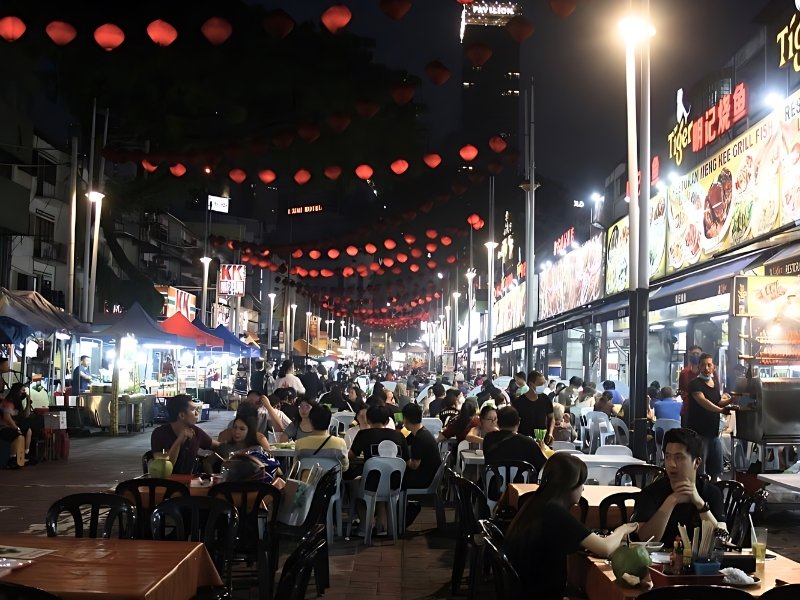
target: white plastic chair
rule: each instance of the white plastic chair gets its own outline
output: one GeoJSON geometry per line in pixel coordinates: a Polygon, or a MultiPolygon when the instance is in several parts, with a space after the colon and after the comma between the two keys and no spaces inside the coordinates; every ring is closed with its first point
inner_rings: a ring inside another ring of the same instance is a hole
{"type": "Polygon", "coordinates": [[[584,453],[583,452],[573,447],[574,448],[566,449],[560,449],[556,450],[557,453],[568,454],[575,454],[579,455],[584,453]]]}
{"type": "Polygon", "coordinates": [[[630,444],[630,434],[629,429],[625,422],[620,417],[611,417],[610,422],[616,435],[616,443],[622,445],[626,446],[630,444]]]}
{"type": "Polygon", "coordinates": [[[338,435],[342,431],[346,432],[350,427],[355,418],[355,413],[343,411],[333,414],[332,416],[330,428],[332,435],[338,435]]]}
{"type": "Polygon", "coordinates": [[[585,433],[584,439],[588,441],[589,449],[589,453],[593,454],[597,447],[605,444],[607,439],[615,435],[614,430],[610,422],[609,416],[605,413],[600,411],[590,411],[585,414],[587,425],[584,427],[585,433]]]}
{"type": "Polygon", "coordinates": [[[358,427],[350,427],[345,433],[344,439],[347,448],[350,449],[351,446],[355,437],[361,429],[358,427]]]}
{"type": "Polygon", "coordinates": [[[441,421],[438,417],[426,417],[422,419],[422,425],[432,434],[435,439],[444,427],[441,421]]]}
{"type": "Polygon", "coordinates": [[[564,441],[554,441],[551,443],[551,447],[554,451],[559,450],[575,450],[575,446],[572,442],[564,441]]]}
{"type": "Polygon", "coordinates": [[[422,496],[433,495],[435,505],[437,529],[443,528],[445,524],[444,504],[440,494],[439,490],[443,476],[447,467],[448,452],[444,457],[433,478],[430,485],[426,488],[412,488],[401,491],[400,506],[399,525],[401,533],[405,532],[406,512],[408,496],[422,496]]]}
{"type": "MultiPolygon", "coordinates": [[[[398,507],[401,494],[401,484],[406,468],[406,463],[402,458],[390,457],[372,457],[365,462],[359,488],[356,497],[363,500],[366,505],[366,512],[364,521],[365,529],[364,541],[366,545],[371,545],[372,535],[372,522],[374,518],[376,502],[386,502],[388,525],[396,543],[398,535],[398,507]],[[379,479],[375,490],[366,489],[366,484],[369,478],[369,474],[374,472],[379,474],[379,479]]],[[[347,526],[347,537],[350,537],[352,523],[347,526]]]]}
{"type": "Polygon", "coordinates": [[[390,440],[382,440],[378,445],[378,456],[383,457],[396,457],[400,455],[400,449],[398,445],[394,442],[390,440]]]}
{"type": "Polygon", "coordinates": [[[680,421],[673,419],[663,419],[656,419],[653,429],[655,439],[656,455],[656,459],[655,464],[658,466],[663,466],[664,459],[663,454],[663,435],[668,431],[674,428],[680,428],[681,426],[680,421]]]}
{"type": "Polygon", "coordinates": [[[616,455],[633,456],[632,450],[627,446],[612,444],[599,446],[595,454],[598,455],[616,455]]]}
{"type": "Polygon", "coordinates": [[[333,544],[334,518],[334,514],[336,518],[336,534],[341,537],[343,533],[342,504],[342,479],[341,464],[338,459],[330,457],[322,457],[316,455],[312,456],[299,456],[298,458],[300,471],[311,468],[315,463],[327,471],[333,468],[337,468],[336,491],[330,500],[329,506],[326,519],[327,539],[328,544],[333,544]]]}
{"type": "Polygon", "coordinates": [[[456,451],[457,452],[455,466],[458,473],[463,473],[464,467],[462,456],[462,451],[469,450],[470,444],[467,440],[463,440],[458,443],[456,451]]]}

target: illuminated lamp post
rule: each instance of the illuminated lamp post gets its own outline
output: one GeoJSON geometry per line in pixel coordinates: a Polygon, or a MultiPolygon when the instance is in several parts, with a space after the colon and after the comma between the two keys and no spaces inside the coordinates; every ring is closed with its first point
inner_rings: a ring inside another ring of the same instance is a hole
{"type": "MultiPolygon", "coordinates": [[[[492,373],[493,347],[493,317],[494,295],[494,252],[498,245],[493,239],[486,243],[488,264],[487,289],[488,294],[487,329],[486,360],[486,373],[490,378],[492,373]]],[[[492,239],[495,233],[491,231],[492,239]]]]}
{"type": "Polygon", "coordinates": [[[273,316],[274,310],[274,302],[276,298],[276,293],[273,292],[268,294],[268,297],[270,301],[270,310],[268,324],[268,342],[267,359],[269,360],[272,347],[273,316]]]}
{"type": "Polygon", "coordinates": [[[203,266],[202,294],[201,301],[201,323],[206,324],[208,289],[209,266],[212,259],[207,256],[203,256],[200,260],[203,266]]]}
{"type": "Polygon", "coordinates": [[[306,351],[305,364],[308,365],[309,358],[310,332],[310,320],[312,315],[312,311],[306,311],[306,334],[305,332],[306,351]]]}
{"type": "Polygon", "coordinates": [[[471,331],[471,326],[473,306],[474,291],[473,286],[473,281],[476,274],[474,269],[470,268],[466,273],[466,277],[468,281],[468,290],[467,299],[468,303],[467,318],[467,333],[468,337],[467,348],[467,368],[466,379],[469,381],[471,377],[471,348],[472,344],[471,331]]]}

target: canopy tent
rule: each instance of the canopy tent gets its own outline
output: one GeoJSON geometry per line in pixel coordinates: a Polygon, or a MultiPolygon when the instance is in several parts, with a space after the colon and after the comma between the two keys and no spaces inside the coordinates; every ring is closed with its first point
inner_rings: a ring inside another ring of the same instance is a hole
{"type": "Polygon", "coordinates": [[[222,348],[224,345],[224,340],[198,327],[190,321],[181,313],[177,313],[160,323],[161,328],[168,333],[188,338],[194,338],[196,346],[213,347],[222,348]]]}
{"type": "Polygon", "coordinates": [[[106,329],[96,333],[97,337],[108,339],[120,339],[132,334],[139,343],[150,344],[167,344],[186,347],[194,347],[196,341],[190,337],[179,336],[165,331],[153,320],[139,304],[135,302],[118,321],[106,329]]]}
{"type": "Polygon", "coordinates": [[[221,338],[225,341],[225,351],[251,358],[258,358],[260,355],[260,349],[249,346],[240,340],[223,325],[219,325],[213,330],[213,334],[221,338]]]}
{"type": "Polygon", "coordinates": [[[26,339],[35,333],[32,328],[9,317],[0,317],[0,343],[5,344],[16,344],[24,342],[26,339]]]}
{"type": "Polygon", "coordinates": [[[293,346],[296,354],[305,356],[306,355],[313,357],[317,357],[324,356],[325,353],[321,350],[310,344],[304,339],[298,339],[294,341],[293,346]]]}
{"type": "Polygon", "coordinates": [[[258,341],[251,333],[247,333],[245,339],[241,341],[247,345],[255,347],[258,347],[258,341]]]}
{"type": "Polygon", "coordinates": [[[35,331],[48,334],[57,331],[63,331],[76,332],[87,331],[87,326],[70,315],[49,302],[37,292],[29,291],[11,291],[5,288],[0,288],[0,317],[6,317],[35,331]]]}

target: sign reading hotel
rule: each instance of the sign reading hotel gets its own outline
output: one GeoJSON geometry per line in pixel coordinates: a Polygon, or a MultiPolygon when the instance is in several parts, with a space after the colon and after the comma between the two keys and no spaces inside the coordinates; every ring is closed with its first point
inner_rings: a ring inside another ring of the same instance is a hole
{"type": "Polygon", "coordinates": [[[218,279],[218,293],[222,296],[245,296],[246,265],[240,264],[221,264],[218,279]]]}

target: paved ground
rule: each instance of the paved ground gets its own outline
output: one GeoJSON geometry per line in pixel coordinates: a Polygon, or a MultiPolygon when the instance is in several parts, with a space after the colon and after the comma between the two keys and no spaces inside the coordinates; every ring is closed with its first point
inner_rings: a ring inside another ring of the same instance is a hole
{"type": "MultiPolygon", "coordinates": [[[[373,547],[366,547],[358,540],[346,541],[338,538],[331,549],[331,588],[324,596],[329,600],[382,598],[388,600],[417,600],[449,597],[449,582],[456,528],[451,509],[447,514],[450,525],[442,532],[436,531],[433,508],[424,508],[407,537],[394,545],[389,541],[378,541],[373,547]]],[[[141,456],[149,448],[150,428],[143,434],[129,434],[117,437],[98,435],[87,437],[72,437],[70,458],[65,461],[46,462],[17,471],[0,471],[0,543],[4,532],[28,532],[44,535],[44,516],[50,504],[61,496],[82,491],[105,491],[122,481],[141,474],[141,456]]],[[[770,528],[769,547],[800,562],[800,512],[782,513],[769,514],[767,523],[770,528]]],[[[211,413],[211,421],[200,425],[214,437],[229,421],[231,413],[211,413]]],[[[484,582],[480,595],[485,598],[492,598],[490,582],[484,582]]],[[[248,590],[236,593],[236,598],[249,598],[248,590]]],[[[308,598],[315,597],[310,587],[308,598]]]]}

